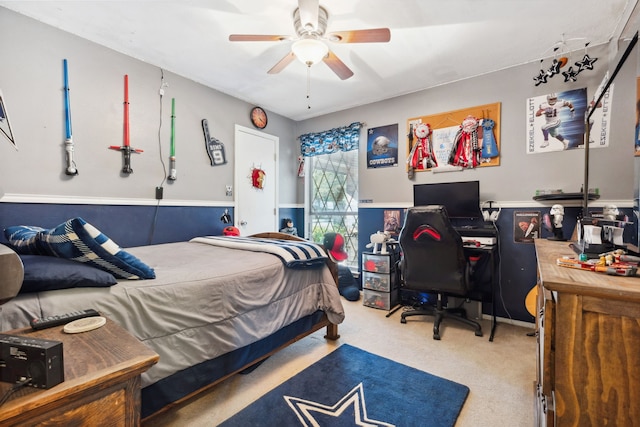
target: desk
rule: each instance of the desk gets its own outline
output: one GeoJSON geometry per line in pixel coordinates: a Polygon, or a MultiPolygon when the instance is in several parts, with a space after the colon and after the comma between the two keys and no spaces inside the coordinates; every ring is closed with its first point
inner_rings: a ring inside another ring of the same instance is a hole
{"type": "Polygon", "coordinates": [[[536,379],[534,384],[536,395],[536,426],[640,426],[640,417],[638,369],[640,365],[640,277],[622,277],[558,266],[556,260],[563,256],[574,256],[573,250],[564,242],[535,239],[539,275],[536,326],[538,346],[536,379]]]}
{"type": "MultiPolygon", "coordinates": [[[[98,329],[78,334],[67,334],[62,331],[62,326],[36,331],[29,328],[10,331],[4,333],[63,342],[64,375],[65,381],[47,390],[26,387],[20,390],[1,407],[0,414],[0,426],[34,425],[93,425],[136,426],[140,424],[140,375],[158,361],[158,355],[108,318],[106,325],[98,329]]],[[[12,386],[5,382],[0,382],[0,395],[12,386]]]]}
{"type": "Polygon", "coordinates": [[[464,248],[465,255],[469,256],[478,255],[489,255],[488,270],[490,290],[488,290],[483,286],[488,282],[485,282],[471,292],[469,299],[483,302],[490,302],[492,311],[491,330],[489,340],[491,343],[493,341],[497,324],[496,307],[496,293],[499,277],[498,270],[499,268],[498,245],[486,245],[474,246],[466,245],[464,248]]]}

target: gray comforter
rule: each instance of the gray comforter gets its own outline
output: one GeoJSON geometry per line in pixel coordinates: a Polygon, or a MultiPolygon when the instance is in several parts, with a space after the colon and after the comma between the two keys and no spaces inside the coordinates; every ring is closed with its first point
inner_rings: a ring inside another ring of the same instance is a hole
{"type": "Polygon", "coordinates": [[[160,355],[160,362],[142,375],[142,387],[147,386],[176,372],[254,342],[301,318],[322,309],[333,324],[340,324],[345,317],[337,287],[327,267],[308,269],[287,269],[278,257],[271,254],[223,248],[196,242],[180,242],[131,248],[126,250],[155,269],[157,279],[137,281],[120,280],[118,284],[108,288],[78,288],[19,295],[0,308],[0,330],[4,331],[29,325],[29,319],[93,308],[118,323],[160,355]]]}

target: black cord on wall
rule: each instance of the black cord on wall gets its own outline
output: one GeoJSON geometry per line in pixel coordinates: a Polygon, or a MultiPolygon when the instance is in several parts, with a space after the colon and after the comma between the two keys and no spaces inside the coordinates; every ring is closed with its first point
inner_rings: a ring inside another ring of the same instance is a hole
{"type": "Polygon", "coordinates": [[[164,80],[164,70],[160,69],[161,74],[160,87],[158,92],[159,94],[159,122],[157,138],[158,140],[158,150],[163,172],[163,178],[160,184],[156,189],[156,198],[157,202],[155,206],[154,216],[149,235],[148,244],[152,244],[156,226],[158,214],[163,192],[163,186],[167,179],[167,171],[162,152],[162,140],[161,135],[163,120],[163,102],[164,90],[168,85],[164,80]]]}

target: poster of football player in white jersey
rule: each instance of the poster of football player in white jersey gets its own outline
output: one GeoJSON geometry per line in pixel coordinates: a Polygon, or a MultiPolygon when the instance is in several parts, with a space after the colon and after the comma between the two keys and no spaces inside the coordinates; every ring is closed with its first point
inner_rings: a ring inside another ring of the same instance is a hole
{"type": "Polygon", "coordinates": [[[583,144],[584,134],[584,116],[586,108],[586,88],[557,93],[554,93],[527,99],[527,154],[567,150],[577,148],[583,144]]]}

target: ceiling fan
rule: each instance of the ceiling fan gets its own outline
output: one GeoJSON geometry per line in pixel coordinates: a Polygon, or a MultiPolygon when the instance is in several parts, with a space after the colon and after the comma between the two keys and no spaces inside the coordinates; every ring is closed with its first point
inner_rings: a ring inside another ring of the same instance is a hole
{"type": "Polygon", "coordinates": [[[279,73],[296,58],[309,67],[318,62],[323,61],[342,80],[348,79],[353,75],[353,71],[332,52],[326,42],[341,43],[357,43],[388,42],[390,38],[390,29],[382,28],[359,30],[338,31],[326,33],[328,18],[328,11],[319,5],[319,0],[298,0],[298,6],[293,13],[293,18],[296,35],[267,35],[233,34],[229,36],[229,40],[233,42],[272,41],[281,41],[290,40],[294,41],[291,47],[291,51],[270,69],[267,73],[272,74],[279,73]]]}

